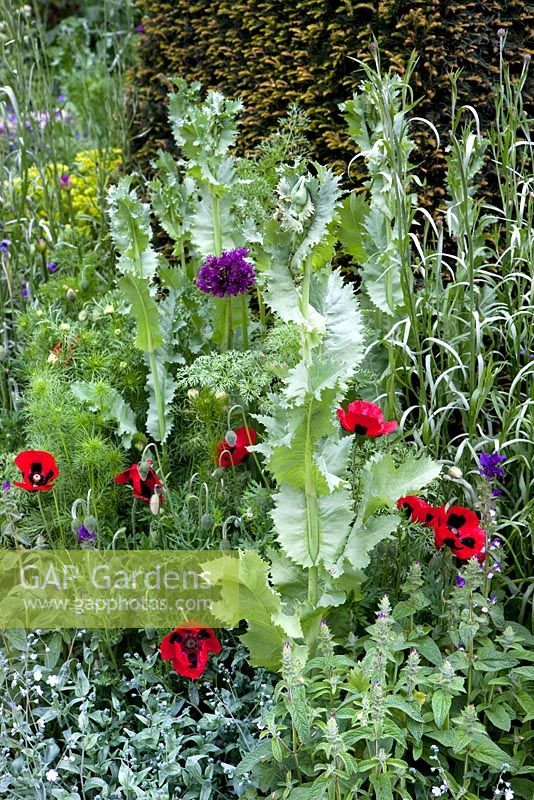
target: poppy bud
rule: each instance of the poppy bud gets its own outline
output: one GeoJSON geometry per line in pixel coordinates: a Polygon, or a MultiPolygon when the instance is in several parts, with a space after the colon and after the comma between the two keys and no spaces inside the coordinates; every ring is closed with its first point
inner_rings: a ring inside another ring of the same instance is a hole
{"type": "Polygon", "coordinates": [[[160,498],[159,494],[155,493],[150,498],[149,506],[151,513],[156,516],[160,514],[160,498]]]}
{"type": "Polygon", "coordinates": [[[232,430],[228,430],[225,435],[224,439],[230,448],[235,447],[237,443],[237,437],[236,433],[232,430]]]}
{"type": "Polygon", "coordinates": [[[221,540],[220,546],[220,550],[227,550],[231,549],[231,547],[230,542],[225,538],[221,540]]]}
{"type": "Polygon", "coordinates": [[[37,252],[42,253],[46,252],[47,248],[47,244],[45,240],[41,237],[37,240],[36,244],[36,248],[37,252]]]}
{"type": "Polygon", "coordinates": [[[456,466],[451,466],[448,471],[448,475],[453,479],[458,480],[462,478],[463,474],[460,468],[456,466]]]}
{"type": "Polygon", "coordinates": [[[84,291],[88,289],[90,285],[88,280],[85,277],[81,279],[79,284],[80,288],[80,289],[84,291]]]}
{"type": "Polygon", "coordinates": [[[70,301],[74,301],[76,298],[76,292],[71,288],[69,288],[66,293],[66,299],[70,301]]]}
{"type": "Polygon", "coordinates": [[[195,388],[191,388],[187,391],[187,395],[190,400],[194,400],[198,398],[199,394],[199,390],[195,388]]]}
{"type": "Polygon", "coordinates": [[[204,530],[210,530],[213,525],[214,519],[212,515],[208,513],[204,513],[201,518],[201,528],[204,530]]]}
{"type": "Polygon", "coordinates": [[[228,400],[228,394],[223,390],[217,390],[214,396],[216,400],[220,401],[224,401],[228,400]]]}
{"type": "Polygon", "coordinates": [[[89,514],[85,518],[83,524],[88,531],[92,533],[96,531],[97,523],[95,517],[89,514]]]}

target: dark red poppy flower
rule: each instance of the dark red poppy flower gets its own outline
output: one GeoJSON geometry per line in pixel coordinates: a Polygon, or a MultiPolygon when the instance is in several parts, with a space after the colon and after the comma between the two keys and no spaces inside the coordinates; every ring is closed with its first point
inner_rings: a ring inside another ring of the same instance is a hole
{"type": "Polygon", "coordinates": [[[392,432],[397,428],[398,424],[396,421],[384,421],[382,411],[378,405],[360,400],[350,403],[346,412],[341,407],[337,411],[338,417],[343,428],[348,431],[371,437],[375,437],[392,432]]]}
{"type": "Polygon", "coordinates": [[[452,529],[444,525],[434,527],[434,537],[436,549],[440,549],[444,546],[449,547],[455,557],[462,560],[466,560],[474,556],[483,561],[485,557],[485,550],[486,536],[484,531],[477,526],[463,526],[461,530],[456,529],[452,529]]]}
{"type": "Polygon", "coordinates": [[[15,457],[14,462],[23,474],[24,482],[13,482],[15,485],[28,491],[46,491],[54,488],[52,483],[59,474],[59,470],[56,462],[54,458],[49,452],[36,450],[28,450],[20,453],[15,457]]]}
{"type": "Polygon", "coordinates": [[[418,523],[425,525],[433,525],[442,521],[443,517],[442,510],[431,505],[422,499],[414,495],[410,495],[398,499],[397,504],[398,509],[409,513],[411,522],[418,523]]]}
{"type": "Polygon", "coordinates": [[[132,486],[134,497],[149,503],[154,494],[158,495],[162,504],[163,500],[163,485],[151,466],[151,461],[147,460],[148,472],[145,479],[143,479],[139,470],[139,464],[132,465],[114,478],[114,482],[118,484],[127,484],[132,486]]]}
{"type": "Polygon", "coordinates": [[[247,427],[241,427],[233,431],[235,438],[235,444],[230,444],[225,437],[218,445],[217,450],[217,459],[219,467],[229,467],[239,465],[249,454],[248,446],[256,444],[257,436],[255,430],[247,427]]]}
{"type": "Polygon", "coordinates": [[[160,653],[163,660],[172,660],[173,667],[177,673],[185,677],[196,679],[200,677],[205,669],[210,652],[216,654],[221,651],[221,646],[212,629],[204,627],[192,627],[185,626],[176,629],[164,637],[160,645],[160,653]]]}

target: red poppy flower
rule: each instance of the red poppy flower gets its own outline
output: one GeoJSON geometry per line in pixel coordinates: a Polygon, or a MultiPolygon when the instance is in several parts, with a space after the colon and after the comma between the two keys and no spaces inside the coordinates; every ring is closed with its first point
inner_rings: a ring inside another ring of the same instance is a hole
{"type": "Polygon", "coordinates": [[[453,506],[446,510],[442,505],[440,512],[442,516],[442,520],[439,524],[463,533],[464,528],[478,528],[480,519],[475,512],[462,506],[453,506]]]}
{"type": "Polygon", "coordinates": [[[410,518],[412,522],[427,525],[439,524],[443,517],[442,510],[431,505],[417,496],[411,495],[397,499],[397,509],[410,512],[410,518]]]}
{"type": "Polygon", "coordinates": [[[397,428],[398,423],[395,421],[384,421],[382,412],[379,406],[365,401],[355,401],[350,403],[346,412],[341,407],[337,411],[338,417],[343,428],[348,431],[371,437],[375,437],[392,432],[397,428]]]}
{"type": "Polygon", "coordinates": [[[164,637],[160,645],[160,653],[163,660],[172,660],[173,667],[178,674],[194,679],[199,678],[203,673],[207,663],[209,652],[216,654],[221,651],[221,646],[212,629],[203,627],[192,627],[185,626],[176,629],[164,637]]]}
{"type": "Polygon", "coordinates": [[[148,470],[147,477],[143,479],[139,470],[139,464],[132,465],[114,478],[114,482],[118,484],[129,484],[133,489],[134,497],[149,503],[154,494],[159,495],[161,504],[163,501],[163,485],[151,466],[151,461],[147,460],[148,470]]]}
{"type": "Polygon", "coordinates": [[[20,453],[15,457],[14,462],[23,474],[24,482],[13,482],[15,485],[28,491],[45,491],[53,489],[53,482],[59,474],[59,470],[56,462],[54,458],[49,452],[36,450],[28,450],[20,453]]]}
{"type": "Polygon", "coordinates": [[[236,440],[234,445],[230,445],[225,438],[218,444],[217,451],[217,459],[219,467],[229,467],[239,465],[249,454],[248,446],[256,444],[257,436],[255,430],[247,427],[239,427],[234,432],[236,440]]]}
{"type": "Polygon", "coordinates": [[[478,527],[465,526],[460,530],[450,528],[446,526],[435,526],[434,533],[435,546],[438,550],[445,546],[449,547],[455,557],[462,560],[466,560],[474,556],[483,561],[485,557],[484,551],[486,540],[486,536],[484,531],[478,527]]]}

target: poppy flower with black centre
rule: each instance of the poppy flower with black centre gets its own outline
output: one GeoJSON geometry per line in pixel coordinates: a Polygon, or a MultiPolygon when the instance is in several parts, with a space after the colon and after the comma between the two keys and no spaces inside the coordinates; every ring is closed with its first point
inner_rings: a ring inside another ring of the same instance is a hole
{"type": "Polygon", "coordinates": [[[477,514],[473,511],[462,506],[452,506],[447,511],[443,505],[439,508],[440,515],[439,520],[439,524],[463,533],[464,528],[478,528],[480,520],[477,514]]]}
{"type": "Polygon", "coordinates": [[[204,671],[207,664],[209,653],[218,654],[221,650],[221,646],[212,629],[204,627],[185,626],[177,628],[165,637],[160,644],[160,653],[163,660],[171,660],[173,667],[177,673],[185,677],[196,679],[200,677],[204,671]]]}
{"type": "Polygon", "coordinates": [[[31,492],[36,491],[47,491],[54,488],[53,482],[59,474],[59,470],[54,457],[48,451],[32,450],[28,450],[20,453],[15,457],[14,462],[23,474],[24,482],[19,482],[13,481],[14,485],[31,492]]]}
{"type": "Polygon", "coordinates": [[[343,428],[350,432],[370,437],[375,437],[393,432],[398,426],[397,421],[384,421],[383,413],[379,406],[369,402],[357,400],[349,404],[347,411],[342,408],[337,409],[338,417],[343,428]]]}
{"type": "Polygon", "coordinates": [[[249,446],[255,444],[257,440],[257,435],[254,429],[246,427],[241,427],[233,431],[235,438],[235,443],[233,444],[227,441],[226,437],[217,445],[217,460],[219,467],[225,468],[235,466],[243,462],[249,456],[249,446]]]}
{"type": "Polygon", "coordinates": [[[442,512],[440,508],[436,508],[417,496],[411,495],[397,499],[397,508],[402,511],[409,513],[411,522],[426,525],[432,525],[437,522],[442,518],[442,512]]]}
{"type": "Polygon", "coordinates": [[[434,538],[436,549],[439,550],[445,546],[449,548],[455,557],[461,560],[467,560],[475,556],[482,562],[485,557],[485,551],[486,535],[484,531],[477,526],[464,526],[461,531],[442,525],[434,528],[434,538]]]}
{"type": "Polygon", "coordinates": [[[114,478],[114,482],[118,484],[127,484],[133,487],[134,498],[150,503],[153,494],[158,494],[160,503],[163,503],[164,499],[162,491],[163,487],[162,483],[151,466],[152,462],[147,460],[148,470],[145,478],[142,477],[139,468],[140,464],[135,464],[125,470],[114,478]]]}

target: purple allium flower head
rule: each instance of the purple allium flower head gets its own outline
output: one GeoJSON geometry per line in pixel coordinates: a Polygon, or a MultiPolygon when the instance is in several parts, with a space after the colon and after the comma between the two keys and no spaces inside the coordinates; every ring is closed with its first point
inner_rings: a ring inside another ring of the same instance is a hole
{"type": "Polygon", "coordinates": [[[58,266],[56,263],[52,262],[47,262],[46,266],[49,271],[53,273],[57,271],[58,267],[58,266]]]}
{"type": "Polygon", "coordinates": [[[11,482],[9,481],[4,481],[2,485],[2,488],[4,492],[6,492],[10,491],[11,487],[11,482]]]}
{"type": "Polygon", "coordinates": [[[0,251],[4,252],[8,252],[11,245],[11,240],[7,238],[0,241],[0,251]]]}
{"type": "Polygon", "coordinates": [[[95,532],[89,530],[82,524],[77,533],[78,540],[81,544],[81,542],[90,542],[94,541],[96,536],[95,532]]]}
{"type": "Polygon", "coordinates": [[[479,472],[482,476],[490,480],[491,480],[497,477],[504,478],[505,474],[503,469],[499,465],[499,463],[506,461],[506,457],[496,452],[490,453],[481,452],[479,458],[480,467],[479,472]]]}
{"type": "Polygon", "coordinates": [[[60,189],[66,190],[70,190],[72,186],[72,182],[70,177],[67,173],[63,174],[59,177],[59,185],[60,189]]]}
{"type": "Polygon", "coordinates": [[[248,248],[237,248],[233,250],[225,251],[219,256],[209,256],[200,268],[195,282],[202,292],[219,297],[237,296],[245,293],[255,284],[255,270],[251,263],[245,259],[249,252],[248,248]]]}
{"type": "Polygon", "coordinates": [[[466,582],[464,578],[460,575],[456,575],[455,579],[455,583],[456,587],[460,588],[464,587],[466,582]]]}
{"type": "Polygon", "coordinates": [[[135,28],[135,32],[140,34],[144,32],[144,27],[142,23],[139,23],[135,28]]]}

